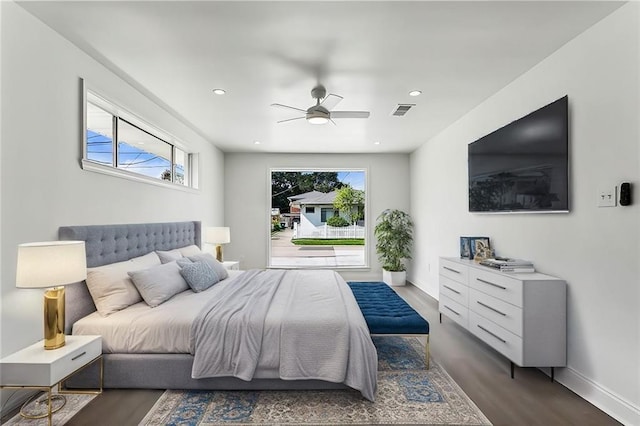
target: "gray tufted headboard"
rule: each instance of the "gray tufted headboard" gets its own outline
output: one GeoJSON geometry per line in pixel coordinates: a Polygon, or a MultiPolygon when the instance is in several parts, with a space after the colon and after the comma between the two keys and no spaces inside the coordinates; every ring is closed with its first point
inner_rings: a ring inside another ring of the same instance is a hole
{"type": "MultiPolygon", "coordinates": [[[[85,241],[87,257],[87,267],[94,267],[128,260],[158,250],[169,250],[195,244],[201,248],[201,222],[197,221],[184,222],[79,226],[64,226],[59,228],[58,236],[60,240],[76,240],[85,241]]],[[[66,286],[65,333],[70,334],[74,322],[96,310],[85,283],[80,283],[66,286]]]]}

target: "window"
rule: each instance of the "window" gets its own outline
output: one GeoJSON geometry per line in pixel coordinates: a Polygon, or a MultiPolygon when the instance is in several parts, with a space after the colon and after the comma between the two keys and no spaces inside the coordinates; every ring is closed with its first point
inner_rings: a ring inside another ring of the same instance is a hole
{"type": "Polygon", "coordinates": [[[306,169],[304,170],[271,170],[271,205],[265,215],[270,224],[272,237],[269,241],[269,266],[289,268],[326,268],[339,269],[368,267],[368,255],[367,244],[368,226],[366,194],[366,170],[350,169],[306,169]],[[273,218],[273,212],[277,212],[277,218],[273,218]]]}
{"type": "Polygon", "coordinates": [[[86,159],[102,164],[113,166],[113,116],[99,107],[91,103],[87,103],[86,132],[86,159]]]}
{"type": "Polygon", "coordinates": [[[151,183],[181,187],[196,188],[197,154],[189,153],[176,145],[175,139],[155,127],[151,126],[129,113],[123,112],[121,108],[105,100],[91,92],[86,93],[86,123],[83,168],[95,171],[142,180],[151,183]]]}
{"type": "Polygon", "coordinates": [[[321,208],[321,222],[324,223],[328,221],[326,220],[337,214],[333,208],[321,208]]]}

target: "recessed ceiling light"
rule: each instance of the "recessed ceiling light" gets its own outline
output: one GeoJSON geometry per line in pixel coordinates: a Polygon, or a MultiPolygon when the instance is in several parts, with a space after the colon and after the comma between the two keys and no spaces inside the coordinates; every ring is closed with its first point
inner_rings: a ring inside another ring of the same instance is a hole
{"type": "Polygon", "coordinates": [[[217,88],[219,89],[213,89],[213,93],[217,95],[223,95],[227,92],[223,89],[217,88]]]}
{"type": "Polygon", "coordinates": [[[379,145],[382,143],[378,141],[376,141],[372,143],[375,145],[379,145]]]}
{"type": "Polygon", "coordinates": [[[255,145],[260,145],[261,143],[261,142],[257,140],[253,142],[255,145]]]}
{"type": "Polygon", "coordinates": [[[417,96],[421,95],[422,92],[419,90],[414,90],[409,92],[409,95],[414,97],[417,96]]]}

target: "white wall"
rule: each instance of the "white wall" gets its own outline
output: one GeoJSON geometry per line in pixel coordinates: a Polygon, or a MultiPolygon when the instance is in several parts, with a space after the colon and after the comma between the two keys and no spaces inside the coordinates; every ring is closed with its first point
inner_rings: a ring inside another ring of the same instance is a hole
{"type": "Polygon", "coordinates": [[[2,92],[1,139],[1,247],[2,252],[0,293],[2,305],[0,355],[3,356],[43,338],[42,291],[15,289],[16,252],[18,243],[57,239],[57,228],[62,225],[156,222],[183,220],[202,220],[205,225],[220,225],[223,221],[223,209],[213,201],[223,199],[223,154],[169,112],[159,107],[14,3],[2,1],[0,5],[1,11],[2,92]],[[195,152],[200,152],[200,192],[195,194],[85,171],[80,168],[82,130],[80,78],[85,78],[94,88],[140,117],[183,140],[195,152]]]}
{"type": "Polygon", "coordinates": [[[264,268],[267,264],[268,243],[269,239],[268,216],[271,209],[270,198],[270,168],[350,168],[367,170],[367,194],[368,210],[365,214],[370,227],[367,239],[370,269],[356,272],[346,272],[341,274],[348,279],[372,279],[381,280],[382,275],[381,268],[376,255],[373,234],[374,219],[386,208],[397,208],[405,211],[409,211],[409,154],[339,154],[258,154],[226,153],[225,158],[225,176],[226,188],[224,204],[226,221],[225,225],[231,227],[231,243],[225,246],[225,258],[241,260],[241,268],[264,268]]]}
{"type": "Polygon", "coordinates": [[[411,155],[411,210],[416,222],[417,244],[410,279],[432,296],[438,297],[438,256],[458,256],[459,235],[490,235],[497,254],[533,260],[539,271],[563,278],[568,282],[568,367],[557,374],[558,380],[615,417],[629,424],[640,424],[640,196],[640,144],[639,25],[640,3],[629,3],[573,40],[480,105],[411,155]],[[569,98],[570,120],[571,212],[567,214],[483,215],[467,213],[467,144],[492,131],[566,94],[569,98]],[[618,185],[625,180],[634,184],[634,203],[631,207],[597,208],[595,203],[599,185],[618,185]]]}

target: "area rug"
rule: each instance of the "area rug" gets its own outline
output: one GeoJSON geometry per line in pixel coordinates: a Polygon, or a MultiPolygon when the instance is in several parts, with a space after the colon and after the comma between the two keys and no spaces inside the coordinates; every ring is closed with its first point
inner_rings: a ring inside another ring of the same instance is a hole
{"type": "MultiPolygon", "coordinates": [[[[98,395],[90,394],[73,394],[69,393],[64,395],[66,399],[65,405],[58,411],[52,414],[52,423],[56,426],[61,426],[65,424],[86,405],[98,395]]],[[[0,423],[5,426],[48,426],[48,421],[47,417],[39,419],[29,419],[22,417],[19,413],[14,416],[5,423],[0,423]]],[[[26,412],[31,413],[35,413],[46,412],[46,398],[43,402],[39,402],[40,398],[29,403],[26,408],[26,412]]]]}
{"type": "Polygon", "coordinates": [[[425,369],[424,346],[417,338],[389,337],[375,337],[374,342],[378,351],[378,388],[375,402],[366,401],[356,390],[294,391],[189,391],[167,390],[139,425],[190,425],[197,426],[266,424],[277,425],[347,425],[382,424],[455,425],[491,425],[489,421],[446,372],[432,359],[429,371],[425,369]]]}

